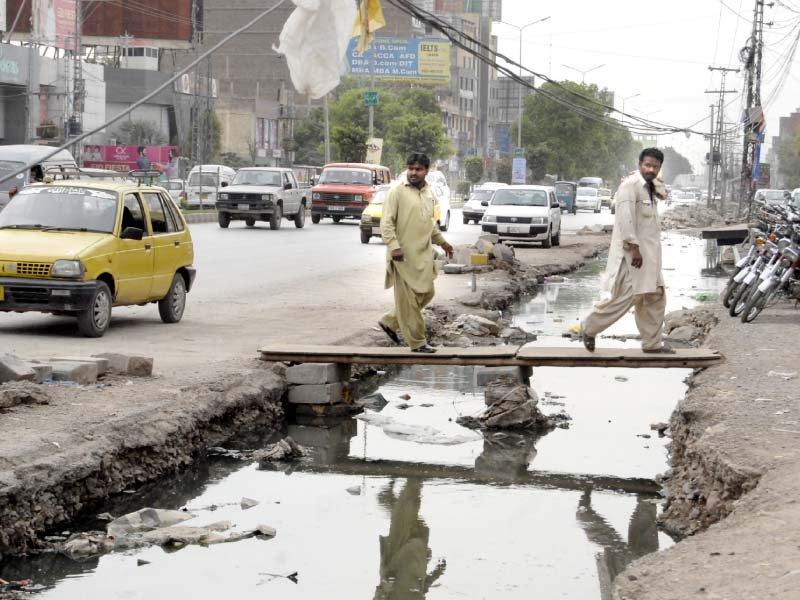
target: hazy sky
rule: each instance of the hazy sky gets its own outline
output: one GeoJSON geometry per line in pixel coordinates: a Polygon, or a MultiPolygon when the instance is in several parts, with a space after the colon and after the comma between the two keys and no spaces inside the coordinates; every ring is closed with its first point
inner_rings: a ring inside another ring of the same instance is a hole
{"type": "MultiPolygon", "coordinates": [[[[523,66],[554,78],[580,80],[581,74],[562,65],[568,65],[584,71],[599,65],[605,65],[586,75],[586,81],[615,91],[619,109],[622,97],[641,94],[624,102],[626,112],[674,125],[708,131],[709,109],[712,98],[705,90],[720,89],[720,73],[709,73],[708,65],[740,67],[738,53],[751,33],[754,0],[673,0],[669,2],[649,2],[629,0],[560,0],[554,3],[535,0],[503,0],[503,20],[521,26],[549,15],[550,20],[528,27],[523,34],[523,66]]],[[[790,50],[800,31],[800,0],[782,0],[765,11],[765,21],[774,21],[774,26],[765,32],[763,100],[768,123],[767,140],[777,133],[778,119],[800,107],[800,75],[795,67],[800,57],[800,51],[792,63],[786,63],[790,50]],[[782,78],[784,64],[790,64],[788,75],[782,78]]],[[[695,134],[688,140],[681,134],[660,137],[659,145],[672,145],[687,156],[698,170],[709,145],[695,134]]],[[[727,96],[726,119],[738,122],[741,113],[743,84],[742,74],[729,73],[725,86],[738,92],[727,96]]],[[[498,37],[500,52],[515,60],[519,55],[519,35],[517,30],[502,24],[495,24],[493,31],[498,37]]]]}

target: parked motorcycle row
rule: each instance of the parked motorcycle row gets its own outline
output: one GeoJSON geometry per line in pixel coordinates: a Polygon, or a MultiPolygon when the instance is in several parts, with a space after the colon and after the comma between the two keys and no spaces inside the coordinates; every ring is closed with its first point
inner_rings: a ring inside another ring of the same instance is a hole
{"type": "Polygon", "coordinates": [[[773,304],[782,298],[800,298],[800,214],[789,207],[781,205],[762,205],[758,210],[759,228],[751,229],[749,251],[738,261],[722,295],[722,301],[732,317],[739,317],[744,324],[754,321],[764,308],[773,304]]]}

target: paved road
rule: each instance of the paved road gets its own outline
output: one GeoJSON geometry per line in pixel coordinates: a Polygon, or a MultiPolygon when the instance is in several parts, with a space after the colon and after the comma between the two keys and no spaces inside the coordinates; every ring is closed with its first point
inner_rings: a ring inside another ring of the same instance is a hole
{"type": "MultiPolygon", "coordinates": [[[[114,308],[111,327],[103,339],[85,339],[78,335],[74,319],[40,314],[0,314],[0,334],[3,349],[29,358],[120,351],[156,356],[158,369],[167,374],[181,368],[200,369],[211,363],[241,356],[254,356],[258,345],[272,341],[330,343],[361,328],[369,327],[391,302],[391,293],[382,288],[385,246],[375,237],[368,246],[360,243],[356,222],[332,223],[328,221],[299,230],[286,221],[280,231],[272,231],[266,226],[247,228],[237,223],[224,231],[215,224],[191,225],[198,272],[196,286],[190,294],[184,319],[174,326],[161,323],[156,306],[114,308]]],[[[473,243],[481,231],[479,225],[463,225],[460,211],[455,211],[446,237],[453,245],[473,243]]],[[[592,223],[610,223],[614,219],[606,209],[600,214],[564,215],[564,230],[566,234],[592,223]]]]}

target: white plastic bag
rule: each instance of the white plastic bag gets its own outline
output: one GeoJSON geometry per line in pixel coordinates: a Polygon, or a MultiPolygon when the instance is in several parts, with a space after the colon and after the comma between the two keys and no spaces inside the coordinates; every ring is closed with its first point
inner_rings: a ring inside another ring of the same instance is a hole
{"type": "Polygon", "coordinates": [[[297,7],[287,20],[280,35],[278,47],[273,49],[286,57],[292,83],[297,91],[314,99],[320,98],[339,85],[343,59],[350,39],[356,12],[356,5],[352,0],[292,0],[297,7]]]}

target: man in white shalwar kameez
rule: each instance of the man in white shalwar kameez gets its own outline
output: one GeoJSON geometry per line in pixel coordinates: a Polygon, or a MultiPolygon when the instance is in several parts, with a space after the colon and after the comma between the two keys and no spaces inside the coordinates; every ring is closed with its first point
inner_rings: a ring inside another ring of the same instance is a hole
{"type": "Polygon", "coordinates": [[[642,339],[642,351],[650,353],[674,353],[672,349],[662,343],[662,334],[666,300],[662,270],[661,229],[657,206],[659,196],[664,200],[665,188],[656,179],[663,163],[663,153],[655,148],[647,148],[641,152],[639,159],[639,171],[624,179],[615,196],[616,215],[606,273],[606,289],[610,289],[612,297],[597,304],[581,325],[584,346],[590,351],[595,350],[595,337],[621,318],[633,307],[635,311],[635,320],[642,339]]]}

